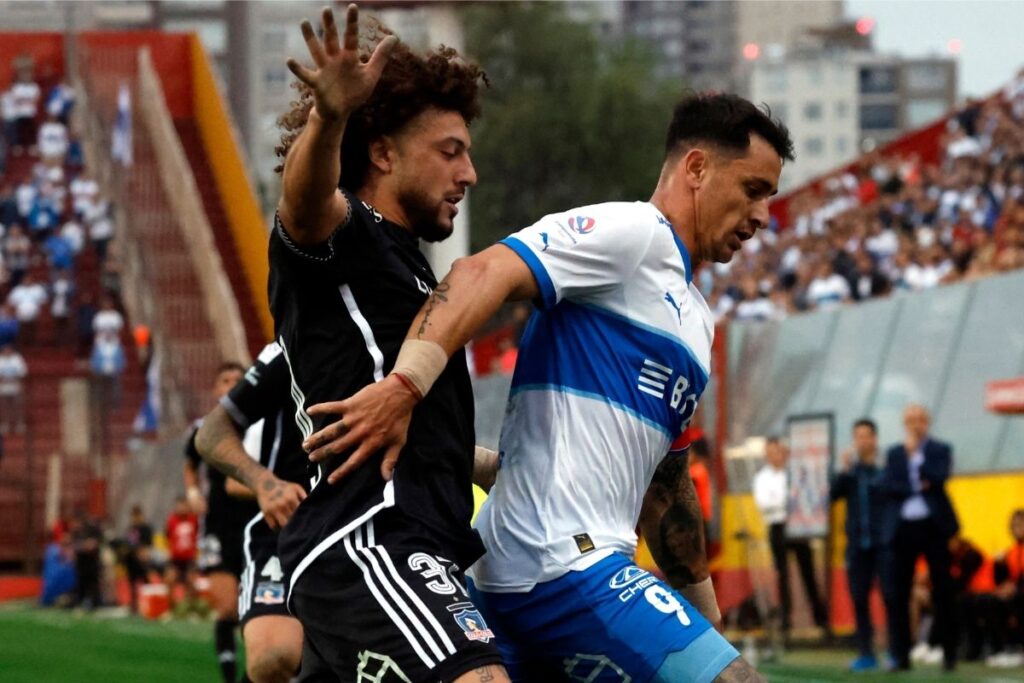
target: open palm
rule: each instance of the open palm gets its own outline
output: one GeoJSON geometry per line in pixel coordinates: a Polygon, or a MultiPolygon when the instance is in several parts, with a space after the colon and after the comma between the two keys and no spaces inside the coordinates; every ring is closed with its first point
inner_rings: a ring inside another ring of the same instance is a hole
{"type": "Polygon", "coordinates": [[[307,19],[301,23],[302,33],[315,67],[311,69],[303,66],[293,59],[287,61],[288,68],[304,83],[312,89],[317,113],[324,119],[334,119],[344,117],[367,101],[375,88],[391,51],[397,42],[397,37],[389,36],[379,43],[368,61],[364,63],[360,60],[358,50],[358,9],[354,3],[347,8],[343,45],[339,43],[339,36],[332,9],[324,8],[322,15],[324,33],[322,41],[317,37],[312,25],[307,19]]]}

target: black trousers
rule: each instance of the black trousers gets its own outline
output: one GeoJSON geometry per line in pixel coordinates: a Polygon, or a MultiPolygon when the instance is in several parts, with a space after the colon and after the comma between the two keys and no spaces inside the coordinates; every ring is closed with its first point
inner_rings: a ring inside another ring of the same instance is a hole
{"type": "Polygon", "coordinates": [[[100,560],[98,552],[94,553],[76,553],[77,595],[77,602],[79,606],[83,606],[89,609],[94,609],[101,605],[100,577],[100,560]]]}
{"type": "Polygon", "coordinates": [[[873,655],[873,632],[869,604],[870,592],[876,578],[880,578],[880,574],[885,551],[878,547],[860,548],[850,545],[846,552],[848,586],[854,608],[856,623],[856,642],[860,655],[873,655]]]}
{"type": "Polygon", "coordinates": [[[777,575],[782,614],[782,628],[787,631],[791,626],[792,604],[790,590],[788,559],[789,552],[795,555],[805,591],[811,606],[815,623],[825,629],[828,624],[826,610],[818,592],[810,547],[807,541],[787,539],[785,535],[785,523],[777,523],[769,525],[769,542],[777,575]]]}
{"type": "Polygon", "coordinates": [[[922,520],[900,522],[891,550],[891,566],[885,568],[883,590],[885,596],[891,655],[898,664],[908,664],[911,641],[909,608],[915,564],[919,555],[925,555],[932,586],[932,600],[935,620],[933,628],[938,629],[937,637],[944,651],[944,663],[948,666],[955,665],[958,634],[954,589],[950,573],[951,558],[947,538],[939,532],[930,518],[922,520]]]}

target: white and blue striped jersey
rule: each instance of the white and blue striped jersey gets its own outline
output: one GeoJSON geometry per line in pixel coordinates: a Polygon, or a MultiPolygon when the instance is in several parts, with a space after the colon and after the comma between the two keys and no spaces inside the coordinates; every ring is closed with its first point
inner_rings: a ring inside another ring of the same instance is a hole
{"type": "Polygon", "coordinates": [[[584,570],[616,551],[631,557],[636,550],[636,528],[644,495],[656,468],[689,421],[708,380],[714,319],[692,280],[691,257],[665,217],[649,202],[599,204],[548,216],[502,241],[528,264],[541,290],[540,310],[531,318],[522,338],[500,442],[500,469],[496,484],[476,521],[488,553],[472,567],[471,575],[480,591],[523,592],[572,570],[584,570]]]}

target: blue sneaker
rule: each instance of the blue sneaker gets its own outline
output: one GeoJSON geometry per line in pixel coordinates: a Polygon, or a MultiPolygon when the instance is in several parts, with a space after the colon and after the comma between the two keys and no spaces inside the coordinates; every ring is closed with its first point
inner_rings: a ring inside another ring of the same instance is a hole
{"type": "Polygon", "coordinates": [[[858,657],[850,664],[849,669],[852,672],[861,672],[877,670],[878,668],[878,662],[874,655],[862,655],[858,657]]]}

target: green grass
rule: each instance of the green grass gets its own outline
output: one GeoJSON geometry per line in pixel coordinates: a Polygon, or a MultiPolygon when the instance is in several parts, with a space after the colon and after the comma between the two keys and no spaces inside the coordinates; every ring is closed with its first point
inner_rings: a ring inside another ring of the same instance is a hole
{"type": "MultiPolygon", "coordinates": [[[[212,623],[183,621],[151,622],[136,618],[114,618],[55,610],[39,610],[24,604],[0,605],[0,680],[4,683],[102,683],[136,681],[148,683],[216,683],[220,680],[212,645],[212,623]]],[[[898,683],[1024,683],[1024,670],[993,670],[977,664],[962,665],[955,674],[948,675],[933,667],[920,667],[911,672],[898,674],[850,674],[844,670],[853,653],[839,650],[799,650],[786,653],[780,662],[760,665],[771,683],[813,683],[891,681],[898,683]]]]}

